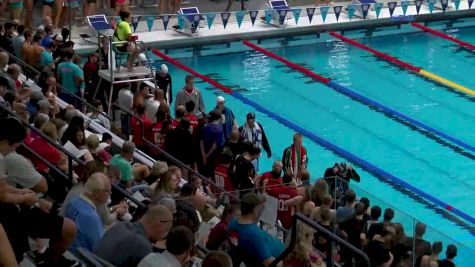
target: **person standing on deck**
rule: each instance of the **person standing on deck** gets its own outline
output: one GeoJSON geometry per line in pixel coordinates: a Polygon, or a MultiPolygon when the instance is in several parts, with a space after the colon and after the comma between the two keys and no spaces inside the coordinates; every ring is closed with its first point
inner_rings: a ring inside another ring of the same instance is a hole
{"type": "Polygon", "coordinates": [[[159,71],[157,72],[155,78],[157,86],[165,92],[165,100],[166,98],[168,104],[170,105],[171,104],[173,99],[172,90],[172,80],[171,76],[168,72],[168,68],[166,64],[162,64],[159,71]]]}
{"type": "Polygon", "coordinates": [[[303,144],[303,137],[301,133],[296,133],[293,137],[293,144],[289,147],[285,149],[283,154],[284,172],[287,173],[287,172],[291,173],[292,177],[296,180],[298,185],[300,184],[300,177],[301,171],[307,168],[308,162],[307,151],[303,144]]]}
{"type": "MultiPolygon", "coordinates": [[[[264,149],[266,152],[269,159],[272,155],[271,149],[263,128],[261,124],[255,120],[256,116],[253,112],[248,113],[246,117],[247,119],[245,124],[239,128],[241,142],[248,141],[257,146],[264,149]]],[[[258,165],[258,159],[252,162],[257,173],[259,170],[258,165]]]]}
{"type": "Polygon", "coordinates": [[[230,138],[232,130],[238,128],[237,123],[235,119],[235,116],[231,109],[226,106],[225,105],[225,99],[223,96],[219,96],[215,99],[217,104],[215,109],[219,112],[221,113],[221,123],[223,127],[224,136],[226,141],[230,138]]]}
{"type": "Polygon", "coordinates": [[[196,116],[200,113],[204,114],[206,111],[205,112],[205,107],[202,95],[199,89],[194,86],[194,77],[190,75],[188,75],[185,79],[185,83],[186,83],[185,87],[178,92],[176,96],[175,103],[175,110],[180,106],[186,106],[186,102],[192,101],[196,104],[195,108],[193,112],[196,116]]]}

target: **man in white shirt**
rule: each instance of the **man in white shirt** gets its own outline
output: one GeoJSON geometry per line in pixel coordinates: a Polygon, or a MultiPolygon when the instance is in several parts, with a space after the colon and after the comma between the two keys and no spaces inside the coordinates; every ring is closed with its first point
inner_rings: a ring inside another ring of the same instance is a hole
{"type": "MultiPolygon", "coordinates": [[[[121,89],[118,94],[118,105],[122,108],[128,111],[132,112],[133,108],[133,99],[134,97],[131,91],[129,86],[126,87],[121,89]]],[[[122,134],[128,137],[130,133],[130,116],[126,113],[122,111],[119,110],[118,112],[120,115],[120,121],[118,126],[117,127],[121,129],[122,129],[122,134]]]]}
{"type": "Polygon", "coordinates": [[[156,114],[158,110],[161,103],[164,103],[165,99],[164,96],[164,91],[161,89],[156,89],[154,93],[154,99],[150,99],[146,102],[145,113],[146,117],[150,120],[155,123],[156,119],[156,114]]]}

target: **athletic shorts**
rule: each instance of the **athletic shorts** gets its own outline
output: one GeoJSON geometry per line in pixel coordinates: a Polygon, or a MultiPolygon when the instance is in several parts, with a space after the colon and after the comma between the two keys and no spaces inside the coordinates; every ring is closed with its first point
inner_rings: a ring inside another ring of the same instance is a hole
{"type": "Polygon", "coordinates": [[[116,48],[119,52],[123,52],[124,53],[128,52],[128,43],[125,43],[121,46],[116,46],[116,48]]]}
{"type": "Polygon", "coordinates": [[[52,1],[47,1],[43,0],[43,5],[45,6],[49,6],[50,8],[54,8],[53,7],[55,3],[55,2],[54,0],[52,1]]]}
{"type": "Polygon", "coordinates": [[[72,1],[67,0],[65,3],[65,6],[68,8],[79,8],[80,6],[80,2],[76,0],[72,0],[72,1]]]}

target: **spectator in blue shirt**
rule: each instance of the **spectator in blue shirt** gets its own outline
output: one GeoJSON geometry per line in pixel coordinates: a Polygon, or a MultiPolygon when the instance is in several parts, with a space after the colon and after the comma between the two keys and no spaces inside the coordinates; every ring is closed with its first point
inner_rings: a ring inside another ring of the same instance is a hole
{"type": "MultiPolygon", "coordinates": [[[[74,64],[72,60],[74,56],[74,50],[70,49],[66,49],[63,54],[64,58],[64,62],[59,64],[57,70],[58,80],[62,87],[70,93],[78,96],[82,98],[84,97],[84,77],[83,72],[78,65],[74,64]]],[[[77,109],[80,104],[76,99],[66,92],[61,92],[59,97],[68,103],[74,105],[75,105],[77,109]]]]}
{"type": "Polygon", "coordinates": [[[96,206],[107,203],[111,193],[111,184],[107,176],[101,173],[95,173],[90,176],[85,184],[85,193],[72,200],[67,206],[65,212],[65,217],[72,219],[75,223],[77,227],[77,235],[70,248],[70,249],[74,254],[80,246],[81,247],[91,251],[102,237],[104,233],[104,227],[99,215],[96,210],[96,206]]]}
{"type": "Polygon", "coordinates": [[[52,42],[53,44],[52,35],[54,34],[54,30],[52,26],[49,25],[45,27],[45,36],[41,39],[40,44],[42,46],[45,48],[49,48],[48,47],[52,42]]]}
{"type": "Polygon", "coordinates": [[[200,147],[204,165],[205,165],[204,174],[210,177],[214,174],[214,167],[216,159],[225,143],[223,130],[222,126],[220,122],[221,118],[221,113],[215,110],[210,113],[209,123],[204,127],[200,143],[200,147]]]}
{"type": "Polygon", "coordinates": [[[46,48],[40,55],[40,65],[42,69],[42,71],[44,71],[48,73],[52,73],[54,69],[55,66],[53,57],[52,54],[52,50],[53,52],[56,48],[56,44],[55,46],[54,42],[51,42],[46,48]]]}
{"type": "Polygon", "coordinates": [[[285,245],[260,228],[257,224],[264,208],[265,197],[252,192],[243,195],[240,205],[241,213],[240,218],[232,220],[228,228],[229,230],[229,239],[231,246],[230,254],[233,260],[233,266],[239,266],[243,259],[246,266],[269,266],[284,250],[285,245]]]}

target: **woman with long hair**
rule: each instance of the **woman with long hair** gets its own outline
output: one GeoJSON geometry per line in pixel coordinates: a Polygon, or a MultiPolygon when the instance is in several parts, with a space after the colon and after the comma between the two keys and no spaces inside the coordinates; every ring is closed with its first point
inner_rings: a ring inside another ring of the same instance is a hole
{"type": "Polygon", "coordinates": [[[175,174],[175,170],[171,170],[169,169],[159,180],[157,186],[154,191],[152,195],[152,202],[155,203],[159,201],[162,198],[166,197],[173,198],[178,186],[178,180],[175,174]]]}

